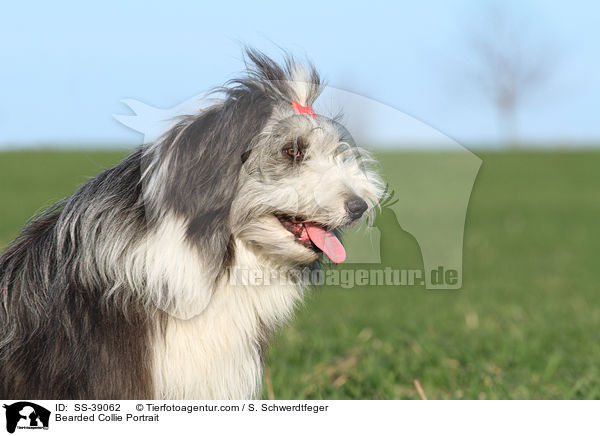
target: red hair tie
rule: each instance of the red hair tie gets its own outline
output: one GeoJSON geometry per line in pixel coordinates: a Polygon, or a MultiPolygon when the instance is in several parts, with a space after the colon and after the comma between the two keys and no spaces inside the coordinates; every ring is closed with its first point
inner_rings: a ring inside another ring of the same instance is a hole
{"type": "Polygon", "coordinates": [[[304,106],[300,104],[300,103],[296,101],[292,101],[292,106],[296,113],[301,114],[305,114],[310,115],[315,119],[316,119],[316,115],[313,109],[309,106],[304,106]]]}

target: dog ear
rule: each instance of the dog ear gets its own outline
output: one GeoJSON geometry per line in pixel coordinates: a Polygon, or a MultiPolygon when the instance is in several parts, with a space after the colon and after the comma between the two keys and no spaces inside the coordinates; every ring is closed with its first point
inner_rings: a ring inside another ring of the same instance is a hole
{"type": "Polygon", "coordinates": [[[230,236],[228,221],[230,208],[237,190],[239,176],[244,158],[250,154],[246,149],[260,132],[271,114],[272,106],[267,100],[250,92],[234,100],[226,100],[224,104],[213,108],[200,115],[181,132],[171,150],[169,173],[178,175],[170,178],[166,199],[174,211],[190,220],[187,231],[187,239],[202,248],[211,247],[220,261],[224,258],[230,236]]]}
{"type": "Polygon", "coordinates": [[[149,171],[150,175],[142,178],[147,218],[154,230],[144,251],[144,268],[147,288],[154,291],[144,293],[153,305],[178,318],[188,319],[201,313],[209,303],[218,277],[233,258],[229,219],[231,207],[236,194],[243,163],[239,156],[247,155],[247,150],[263,128],[273,111],[270,102],[258,93],[248,91],[234,99],[230,98],[196,115],[183,119],[166,134],[155,149],[158,159],[142,169],[142,173],[149,171]]]}
{"type": "MultiPolygon", "coordinates": [[[[165,259],[169,253],[155,253],[153,270],[173,271],[173,278],[183,269],[200,270],[200,274],[193,283],[182,282],[178,279],[168,280],[167,290],[156,296],[160,307],[181,318],[187,318],[199,314],[210,301],[215,283],[223,270],[234,257],[229,220],[231,207],[236,194],[243,163],[239,156],[245,156],[272,113],[272,103],[260,90],[247,88],[243,91],[237,90],[234,96],[229,96],[220,104],[212,107],[195,116],[184,119],[165,135],[160,145],[161,164],[167,168],[157,168],[152,182],[153,186],[160,186],[162,201],[160,214],[149,213],[156,219],[157,230],[168,221],[169,215],[175,218],[173,229],[177,229],[177,223],[183,223],[185,228],[180,232],[167,232],[158,238],[162,241],[171,234],[178,239],[183,238],[188,252],[184,259],[165,259]]],[[[158,282],[164,274],[158,274],[154,281],[158,282]]],[[[170,244],[161,245],[168,249],[170,244]]]]}

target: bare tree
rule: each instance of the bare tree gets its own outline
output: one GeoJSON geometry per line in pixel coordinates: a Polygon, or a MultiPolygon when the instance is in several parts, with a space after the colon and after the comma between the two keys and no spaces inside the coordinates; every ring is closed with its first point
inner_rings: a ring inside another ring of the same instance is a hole
{"type": "Polygon", "coordinates": [[[471,58],[469,79],[493,106],[497,113],[501,133],[506,144],[516,146],[519,142],[519,132],[517,118],[518,111],[526,100],[542,89],[555,71],[557,64],[556,51],[552,49],[548,37],[540,39],[541,34],[535,34],[533,21],[519,20],[506,9],[500,6],[489,8],[481,21],[478,29],[472,29],[468,35],[467,45],[471,58]]]}

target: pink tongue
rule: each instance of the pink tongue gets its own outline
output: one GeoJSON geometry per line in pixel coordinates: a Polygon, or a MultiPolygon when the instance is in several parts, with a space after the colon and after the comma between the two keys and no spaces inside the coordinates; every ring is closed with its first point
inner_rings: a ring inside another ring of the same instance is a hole
{"type": "Polygon", "coordinates": [[[320,227],[306,222],[304,225],[312,242],[328,256],[334,263],[342,263],[346,258],[346,253],[343,246],[337,237],[331,232],[327,231],[320,227]]]}

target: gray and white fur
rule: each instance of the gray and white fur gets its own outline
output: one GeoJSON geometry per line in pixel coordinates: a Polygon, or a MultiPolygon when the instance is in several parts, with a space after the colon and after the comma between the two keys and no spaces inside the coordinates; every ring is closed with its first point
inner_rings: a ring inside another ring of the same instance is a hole
{"type": "Polygon", "coordinates": [[[194,115],[183,118],[156,143],[141,146],[120,163],[84,184],[77,192],[31,220],[0,258],[0,398],[5,399],[238,399],[255,398],[260,394],[262,370],[261,359],[269,334],[288,319],[305,291],[301,283],[241,284],[232,282],[231,270],[261,271],[264,275],[317,265],[322,253],[315,246],[299,243],[296,235],[281,223],[284,216],[316,223],[330,230],[353,224],[365,210],[371,215],[384,193],[382,182],[372,168],[373,161],[368,153],[350,144],[338,122],[329,118],[295,113],[291,101],[310,107],[323,87],[314,68],[302,66],[289,57],[282,67],[256,50],[246,51],[251,65],[246,75],[218,90],[223,96],[220,102],[194,115]],[[348,202],[353,199],[364,205],[359,214],[349,212],[348,202]]]}

